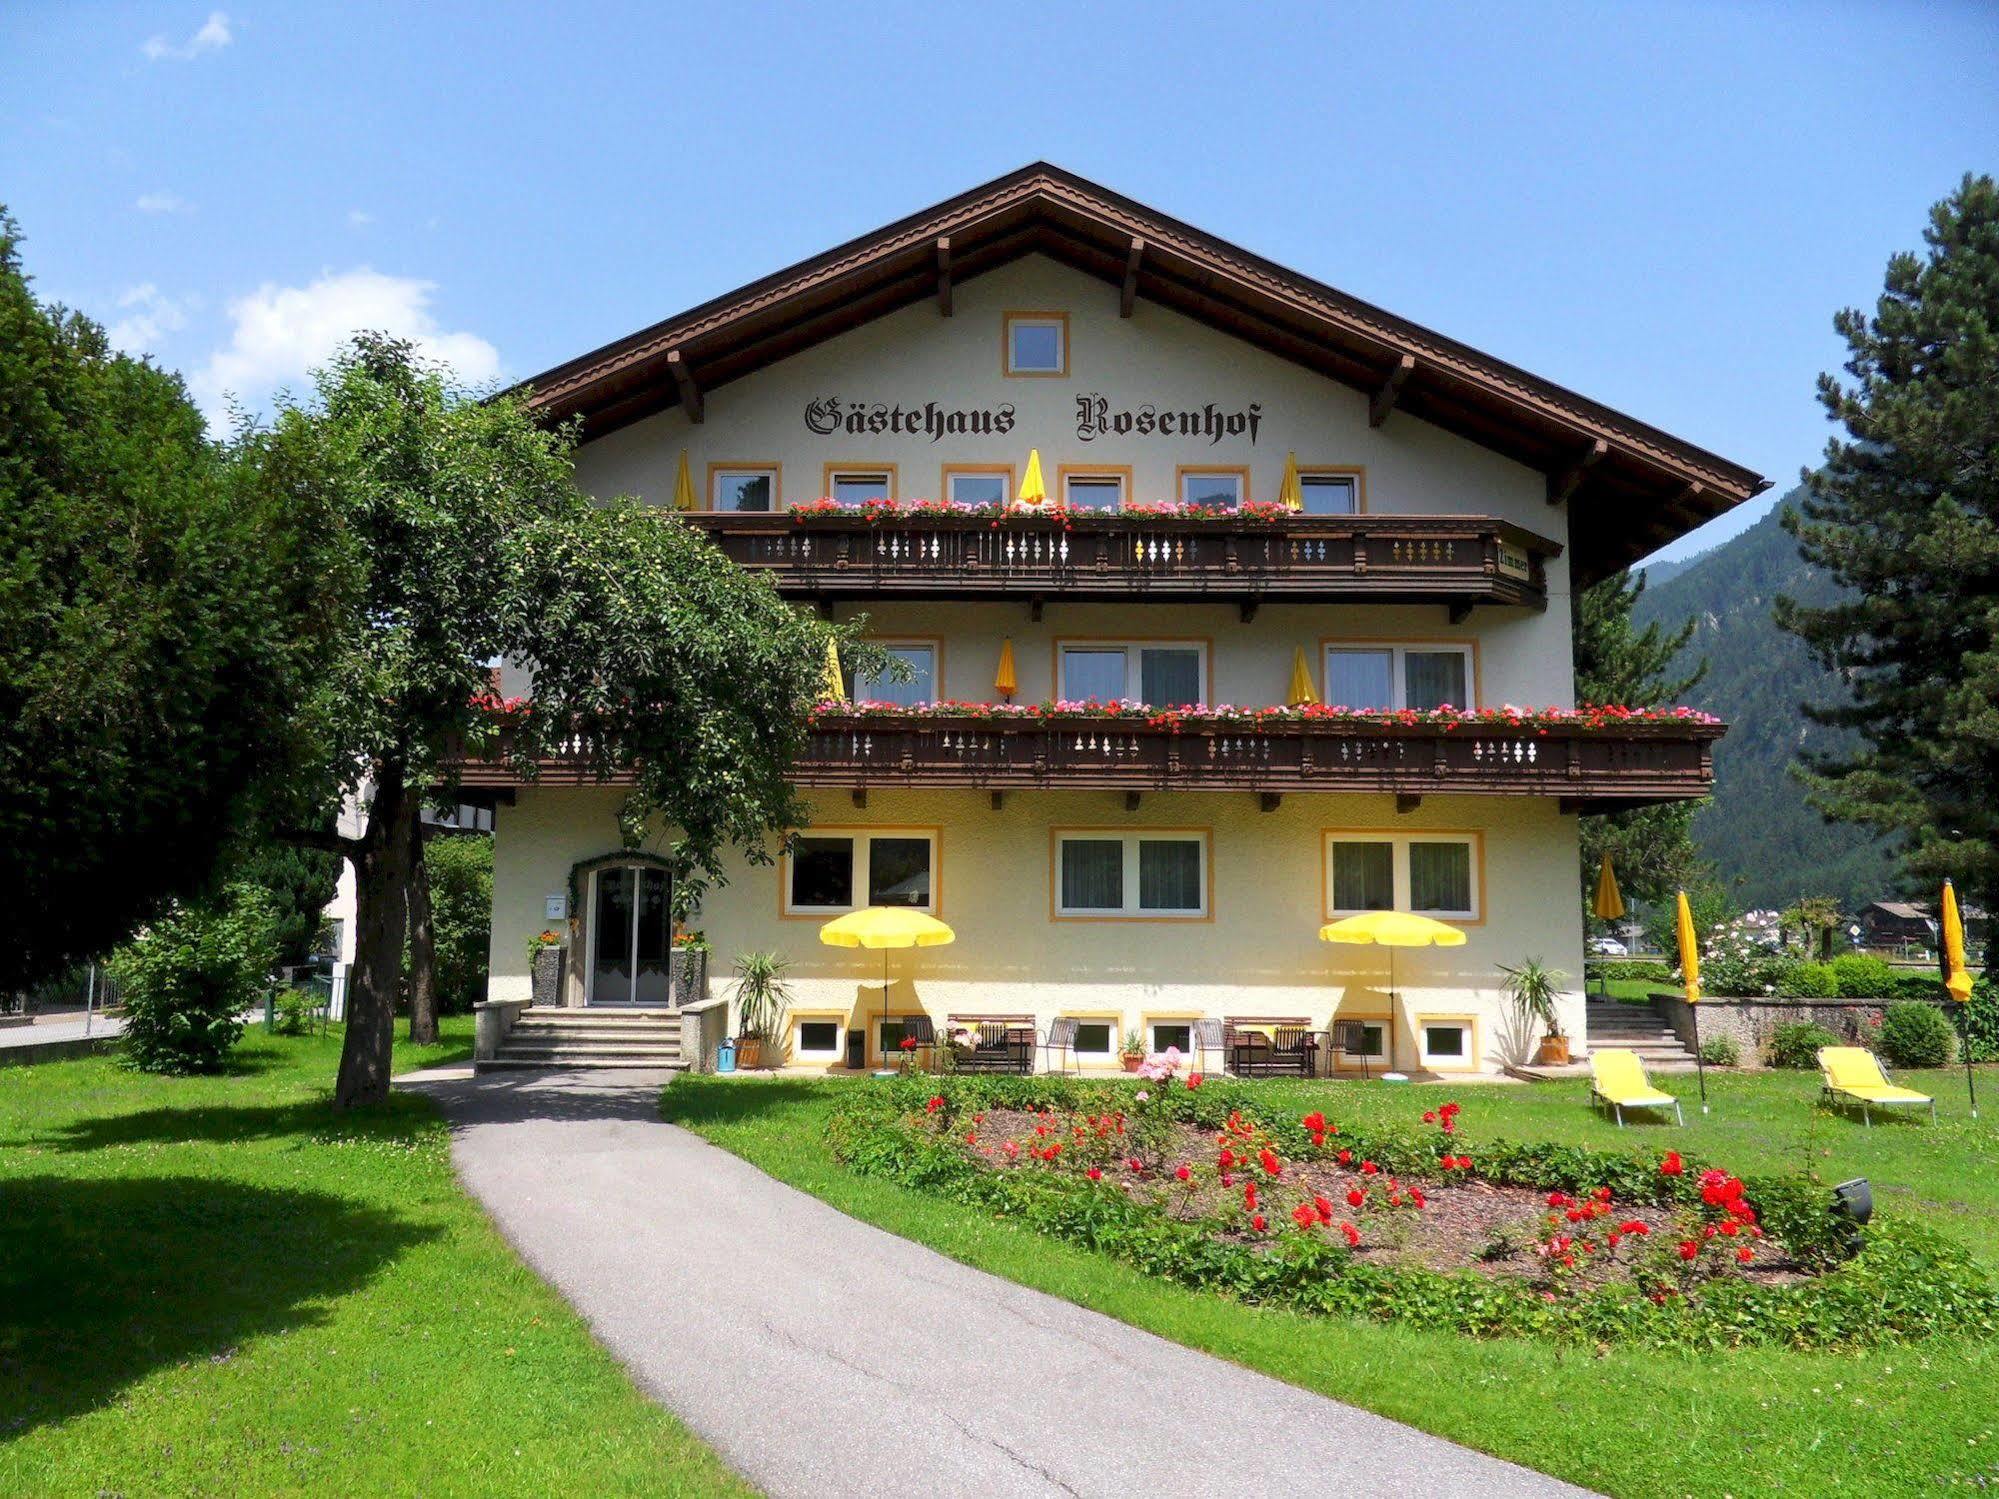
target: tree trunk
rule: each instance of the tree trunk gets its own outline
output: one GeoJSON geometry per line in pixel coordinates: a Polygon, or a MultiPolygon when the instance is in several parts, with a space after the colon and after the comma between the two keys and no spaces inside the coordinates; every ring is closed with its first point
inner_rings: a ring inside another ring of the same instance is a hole
{"type": "Polygon", "coordinates": [[[392,1062],[393,1016],[405,945],[413,840],[418,800],[405,785],[400,764],[378,764],[366,826],[354,854],[357,904],[355,958],[348,991],[346,1029],[334,1101],[336,1111],[383,1102],[388,1096],[392,1062]]]}
{"type": "Polygon", "coordinates": [[[433,1044],[439,1039],[434,938],[430,894],[421,818],[412,818],[411,841],[411,864],[408,883],[410,1040],[418,1044],[433,1044]]]}

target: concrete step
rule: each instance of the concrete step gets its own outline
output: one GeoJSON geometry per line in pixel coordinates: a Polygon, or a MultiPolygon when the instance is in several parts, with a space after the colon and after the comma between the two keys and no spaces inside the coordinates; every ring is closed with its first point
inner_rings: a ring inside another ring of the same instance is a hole
{"type": "Polygon", "coordinates": [[[644,1025],[596,1024],[549,1024],[523,1021],[510,1028],[508,1035],[571,1036],[599,1036],[643,1039],[676,1038],[682,1033],[679,1022],[663,1022],[644,1025]]]}
{"type": "Polygon", "coordinates": [[[534,1038],[519,1041],[510,1036],[500,1047],[501,1054],[561,1054],[588,1052],[610,1055],[657,1055],[677,1059],[681,1053],[679,1043],[665,1044],[649,1041],[624,1041],[593,1038],[566,1038],[557,1040],[534,1038]]]}
{"type": "Polygon", "coordinates": [[[499,1070],[552,1069],[629,1070],[680,1071],[680,1061],[653,1058],[601,1057],[585,1054],[557,1059],[503,1055],[499,1057],[475,1063],[475,1072],[499,1070]]]}
{"type": "Polygon", "coordinates": [[[679,1025],[681,1016],[676,1012],[654,1011],[621,1011],[593,1008],[572,1009],[530,1007],[522,1011],[515,1021],[517,1025],[543,1024],[561,1026],[613,1026],[640,1028],[679,1025]]]}

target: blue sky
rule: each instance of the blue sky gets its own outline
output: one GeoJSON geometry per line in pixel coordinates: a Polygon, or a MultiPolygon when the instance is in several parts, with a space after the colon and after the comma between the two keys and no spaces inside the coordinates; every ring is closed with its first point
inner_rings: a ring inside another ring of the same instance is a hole
{"type": "MultiPolygon", "coordinates": [[[[210,410],[229,389],[257,408],[357,325],[419,335],[475,378],[521,377],[1035,158],[1046,159],[1762,470],[1784,490],[1826,440],[1812,380],[1840,358],[1832,311],[1876,296],[1887,255],[1917,244],[1927,208],[1969,170],[1999,169],[1999,6],[1966,4],[1768,5],[849,6],[158,3],[68,5],[19,0],[0,7],[0,195],[22,222],[40,294],[80,307],[187,377],[210,410]]],[[[1677,555],[1722,540],[1732,516],[1668,550],[1677,555]]]]}

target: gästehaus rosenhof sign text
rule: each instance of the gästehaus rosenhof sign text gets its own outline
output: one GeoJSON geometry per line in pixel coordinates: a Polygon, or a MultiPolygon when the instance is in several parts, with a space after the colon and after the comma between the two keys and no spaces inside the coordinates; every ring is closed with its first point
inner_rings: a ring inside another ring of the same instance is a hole
{"type": "MultiPolygon", "coordinates": [[[[947,435],[1005,436],[1013,432],[1018,418],[1012,402],[985,407],[950,407],[933,400],[917,404],[845,400],[829,395],[809,402],[803,412],[805,426],[815,435],[893,435],[927,437],[934,442],[947,435]]],[[[1213,445],[1227,438],[1245,438],[1254,445],[1260,428],[1261,404],[1254,402],[1233,409],[1210,402],[1197,407],[1167,406],[1145,403],[1132,407],[1114,405],[1108,398],[1094,392],[1075,396],[1076,437],[1085,443],[1107,435],[1204,440],[1213,445]]]]}

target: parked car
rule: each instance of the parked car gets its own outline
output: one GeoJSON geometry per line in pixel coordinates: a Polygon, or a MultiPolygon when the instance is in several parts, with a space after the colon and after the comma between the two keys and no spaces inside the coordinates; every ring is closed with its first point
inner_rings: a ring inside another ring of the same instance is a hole
{"type": "Polygon", "coordinates": [[[1628,955],[1627,945],[1615,939],[1604,935],[1588,940],[1587,951],[1593,956],[1623,957],[1628,955]]]}

